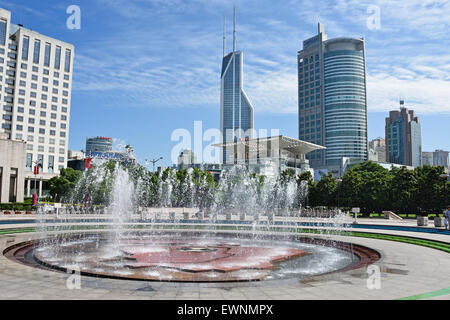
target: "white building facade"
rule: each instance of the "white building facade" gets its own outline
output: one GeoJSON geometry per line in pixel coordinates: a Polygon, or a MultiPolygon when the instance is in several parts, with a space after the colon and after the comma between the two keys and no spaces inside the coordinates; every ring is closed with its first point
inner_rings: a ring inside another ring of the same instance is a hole
{"type": "Polygon", "coordinates": [[[11,23],[11,12],[0,8],[0,67],[1,101],[0,105],[1,125],[1,132],[5,133],[9,139],[22,140],[26,142],[25,182],[25,195],[30,196],[35,187],[33,181],[37,181],[38,196],[43,196],[43,184],[52,177],[59,174],[59,170],[66,167],[69,135],[71,96],[74,50],[74,46],[11,23]],[[40,166],[39,175],[33,174],[33,169],[36,165],[40,166]]]}

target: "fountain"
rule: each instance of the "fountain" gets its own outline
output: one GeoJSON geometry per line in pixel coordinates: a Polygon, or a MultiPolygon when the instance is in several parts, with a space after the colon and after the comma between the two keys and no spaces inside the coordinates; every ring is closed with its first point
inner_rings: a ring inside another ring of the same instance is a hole
{"type": "MultiPolygon", "coordinates": [[[[66,214],[60,214],[57,224],[48,212],[40,212],[40,240],[28,243],[8,255],[19,261],[61,271],[76,267],[84,274],[90,276],[162,281],[211,282],[282,279],[322,274],[359,267],[377,260],[377,255],[366,248],[356,248],[345,243],[328,239],[286,234],[283,228],[290,228],[302,215],[302,205],[307,194],[307,185],[287,176],[265,179],[238,166],[223,172],[217,183],[204,171],[195,169],[177,171],[169,169],[154,175],[138,167],[125,168],[120,164],[108,163],[85,172],[75,189],[70,201],[75,204],[82,199],[93,199],[94,203],[101,200],[109,202],[104,214],[99,215],[100,209],[89,204],[85,207],[97,220],[86,214],[81,215],[90,229],[81,231],[72,223],[77,211],[66,209],[66,214]],[[102,223],[98,223],[98,216],[102,217],[102,223]],[[194,219],[188,212],[194,212],[194,219]]],[[[345,217],[339,215],[324,221],[335,230],[345,225],[345,217]]]]}

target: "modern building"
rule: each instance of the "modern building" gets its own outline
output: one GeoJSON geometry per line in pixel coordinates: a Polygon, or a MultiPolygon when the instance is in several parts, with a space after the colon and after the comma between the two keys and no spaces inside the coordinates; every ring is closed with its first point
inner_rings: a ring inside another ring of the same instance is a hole
{"type": "Polygon", "coordinates": [[[86,138],[86,156],[90,156],[93,154],[107,152],[111,152],[113,149],[113,139],[109,137],[97,136],[99,137],[96,137],[86,138]]]}
{"type": "MultiPolygon", "coordinates": [[[[1,132],[5,133],[8,139],[26,141],[25,184],[25,194],[30,197],[34,181],[39,184],[38,189],[39,196],[44,195],[48,179],[58,174],[60,169],[66,167],[66,158],[68,147],[74,46],[70,44],[50,37],[11,22],[11,12],[0,8],[0,81],[3,91],[0,104],[0,114],[1,132]],[[39,175],[33,175],[34,166],[40,166],[39,175]]],[[[24,182],[18,181],[20,185],[24,182]]]]}
{"type": "Polygon", "coordinates": [[[428,165],[433,166],[433,152],[422,152],[422,165],[428,165]]]}
{"type": "MultiPolygon", "coordinates": [[[[220,127],[223,144],[231,143],[243,138],[252,139],[254,127],[254,109],[243,89],[243,55],[242,51],[236,51],[236,15],[234,11],[233,47],[233,51],[225,55],[225,23],[224,26],[224,49],[223,47],[224,56],[222,61],[221,82],[220,127]]],[[[222,153],[222,162],[228,162],[228,157],[225,148],[222,153]]]]}
{"type": "Polygon", "coordinates": [[[23,202],[24,198],[24,177],[26,145],[24,141],[20,140],[10,139],[6,133],[0,133],[0,203],[17,202],[23,202]]]}
{"type": "Polygon", "coordinates": [[[438,149],[433,152],[433,165],[435,166],[439,166],[450,167],[449,152],[450,151],[446,151],[438,149]]]}
{"type": "Polygon", "coordinates": [[[217,147],[226,148],[228,153],[233,161],[223,166],[245,165],[251,171],[267,176],[276,177],[282,172],[287,169],[296,174],[308,171],[314,176],[314,170],[310,167],[309,162],[306,158],[306,154],[316,150],[323,150],[325,147],[281,135],[279,136],[251,139],[242,139],[229,143],[212,145],[217,147]]]}
{"type": "Polygon", "coordinates": [[[178,158],[178,166],[176,166],[180,169],[183,169],[188,168],[197,163],[197,158],[193,152],[191,150],[187,149],[181,152],[178,158]]]}
{"type": "Polygon", "coordinates": [[[416,167],[422,165],[422,150],[421,127],[419,119],[415,114],[413,110],[408,110],[404,105],[404,100],[400,100],[400,111],[390,111],[389,116],[386,120],[385,132],[386,142],[386,156],[387,162],[392,163],[416,167]]]}
{"type": "Polygon", "coordinates": [[[380,137],[375,139],[374,139],[369,142],[369,160],[371,160],[379,162],[386,162],[386,148],[385,139],[384,139],[380,137]]]}
{"type": "Polygon", "coordinates": [[[340,166],[344,158],[349,158],[352,163],[362,162],[368,160],[367,110],[366,87],[366,74],[365,43],[363,38],[359,39],[347,37],[328,39],[324,29],[324,25],[319,23],[317,35],[303,41],[303,48],[298,53],[298,88],[299,110],[299,139],[323,146],[327,149],[313,151],[307,155],[313,168],[327,168],[327,166],[340,166]]]}

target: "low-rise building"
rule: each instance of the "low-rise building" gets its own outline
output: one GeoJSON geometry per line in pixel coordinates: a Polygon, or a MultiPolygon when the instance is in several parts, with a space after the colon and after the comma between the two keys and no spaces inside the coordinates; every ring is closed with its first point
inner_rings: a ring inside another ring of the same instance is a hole
{"type": "Polygon", "coordinates": [[[26,145],[25,141],[9,139],[7,134],[0,134],[0,203],[17,202],[24,202],[24,172],[26,155],[26,145]]]}
{"type": "Polygon", "coordinates": [[[250,170],[266,176],[276,176],[287,169],[296,174],[308,171],[314,176],[314,171],[309,164],[309,160],[304,156],[311,151],[325,149],[325,147],[308,142],[280,135],[280,136],[269,137],[253,139],[242,139],[232,143],[218,144],[212,145],[226,149],[229,156],[224,166],[245,165],[250,170]]]}

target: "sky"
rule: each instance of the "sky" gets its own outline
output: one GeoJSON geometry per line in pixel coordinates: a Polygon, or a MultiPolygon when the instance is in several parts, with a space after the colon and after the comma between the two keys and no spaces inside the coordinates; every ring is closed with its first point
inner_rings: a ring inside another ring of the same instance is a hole
{"type": "MultiPolygon", "coordinates": [[[[12,11],[12,22],[54,38],[73,44],[75,49],[71,112],[69,150],[85,149],[85,137],[100,136],[113,137],[118,148],[130,143],[140,164],[147,159],[163,158],[157,165],[172,165],[172,152],[179,141],[170,140],[175,129],[186,129],[194,135],[194,121],[202,121],[202,130],[220,128],[220,75],[223,46],[223,22],[226,15],[227,53],[232,47],[232,25],[233,5],[237,11],[237,45],[244,55],[244,88],[255,109],[255,128],[269,131],[274,129],[287,136],[298,138],[297,52],[302,49],[302,41],[317,34],[317,22],[323,23],[328,37],[364,37],[366,45],[366,54],[369,140],[384,136],[385,118],[390,110],[398,109],[400,97],[404,99],[406,107],[415,111],[422,123],[422,151],[450,150],[450,1],[434,1],[420,0],[394,1],[380,0],[360,1],[234,0],[84,0],[80,1],[30,0],[0,0],[0,7],[12,11]],[[80,28],[69,29],[67,21],[74,12],[66,10],[73,4],[80,8],[80,28]]],[[[205,141],[203,147],[211,142],[205,141]]]]}

